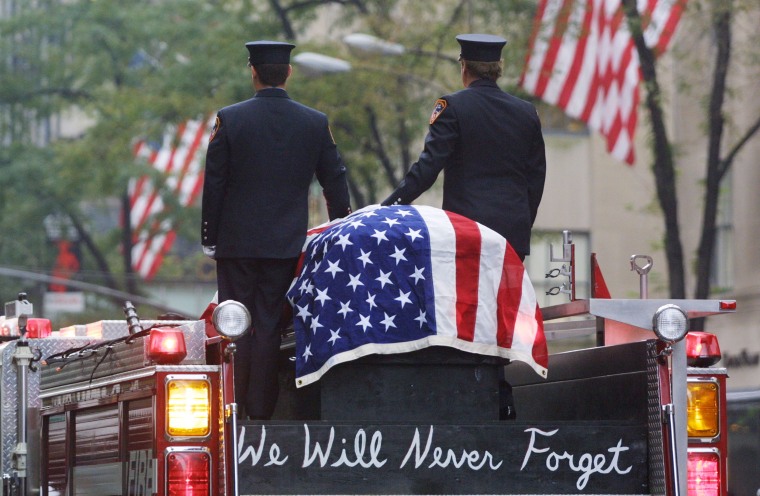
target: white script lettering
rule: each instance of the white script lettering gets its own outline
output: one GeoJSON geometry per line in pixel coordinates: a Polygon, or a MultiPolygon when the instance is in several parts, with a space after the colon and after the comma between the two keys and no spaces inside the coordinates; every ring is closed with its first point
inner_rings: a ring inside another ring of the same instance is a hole
{"type": "MultiPolygon", "coordinates": [[[[359,429],[354,438],[353,454],[354,460],[350,459],[345,447],[341,449],[339,457],[329,466],[336,467],[344,465],[350,467],[360,466],[364,468],[382,467],[388,460],[378,458],[382,445],[382,435],[381,431],[375,431],[372,435],[369,447],[369,459],[365,461],[365,453],[367,449],[367,435],[364,429],[359,429]]],[[[327,446],[323,449],[319,442],[311,443],[309,425],[304,424],[305,435],[304,444],[304,457],[302,467],[308,467],[319,457],[319,467],[325,467],[329,462],[335,438],[335,428],[331,427],[327,446]]],[[[346,439],[342,438],[342,444],[346,445],[346,439]]]]}
{"type": "Polygon", "coordinates": [[[532,453],[549,453],[546,458],[546,467],[553,472],[559,470],[561,460],[567,460],[567,464],[571,471],[581,473],[576,484],[578,490],[584,489],[593,473],[608,474],[613,471],[621,475],[630,473],[632,466],[622,471],[618,466],[619,454],[630,449],[622,445],[622,439],[618,440],[617,446],[606,449],[613,455],[605,469],[607,455],[601,453],[594,455],[587,453],[580,455],[576,464],[575,455],[570,454],[565,450],[561,455],[547,448],[536,448],[536,434],[548,437],[555,435],[559,429],[548,432],[542,431],[536,428],[529,428],[524,431],[531,433],[530,442],[520,469],[522,471],[527,464],[532,453]]]}
{"type": "MultiPolygon", "coordinates": [[[[256,466],[260,461],[266,441],[266,427],[262,425],[260,439],[258,449],[252,446],[245,447],[244,443],[245,435],[245,427],[241,428],[240,436],[238,442],[238,453],[239,459],[238,464],[242,464],[250,455],[251,459],[251,466],[256,466]]],[[[287,461],[288,457],[280,458],[281,452],[280,448],[276,443],[272,443],[269,450],[269,461],[263,466],[278,465],[284,465],[287,461]]]]}
{"type": "MultiPolygon", "coordinates": [[[[468,451],[462,448],[462,453],[460,457],[450,448],[445,451],[440,447],[436,447],[433,451],[432,461],[428,466],[429,469],[435,466],[445,468],[451,465],[458,469],[466,463],[471,470],[480,470],[487,462],[490,470],[497,470],[502,464],[502,460],[495,464],[492,454],[488,451],[481,453],[476,450],[468,451]]],[[[414,464],[415,468],[419,468],[425,461],[432,445],[434,427],[430,426],[426,443],[423,451],[421,451],[421,443],[419,429],[415,429],[415,433],[411,444],[399,468],[403,468],[414,452],[414,464]]]]}

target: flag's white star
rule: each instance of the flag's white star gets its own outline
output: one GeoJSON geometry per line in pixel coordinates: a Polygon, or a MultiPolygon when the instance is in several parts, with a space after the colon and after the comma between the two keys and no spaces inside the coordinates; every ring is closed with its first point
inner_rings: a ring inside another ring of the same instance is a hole
{"type": "Polygon", "coordinates": [[[309,356],[313,356],[313,355],[310,350],[310,345],[306,345],[305,351],[304,352],[302,356],[304,358],[304,362],[307,362],[309,356]]]}
{"type": "Polygon", "coordinates": [[[321,327],[323,327],[323,325],[318,322],[319,320],[319,316],[315,316],[312,320],[310,327],[315,335],[316,335],[317,329],[321,327]]]}
{"type": "Polygon", "coordinates": [[[369,315],[366,316],[360,315],[360,319],[358,323],[356,325],[362,327],[364,332],[366,333],[367,329],[367,328],[371,328],[372,326],[369,320],[370,319],[369,315]]]}
{"type": "Polygon", "coordinates": [[[304,305],[303,307],[299,305],[296,305],[297,310],[298,308],[297,317],[299,317],[305,322],[307,317],[311,317],[311,313],[308,310],[308,305],[304,305]]]}
{"type": "Polygon", "coordinates": [[[384,221],[381,222],[388,224],[388,227],[392,227],[399,222],[398,219],[386,217],[384,221]]]}
{"type": "Polygon", "coordinates": [[[397,212],[397,214],[403,216],[401,217],[405,217],[414,214],[410,211],[405,209],[398,209],[397,212]]]}
{"type": "Polygon", "coordinates": [[[318,301],[324,305],[325,301],[330,300],[332,299],[327,295],[327,293],[328,289],[326,288],[323,290],[317,289],[317,295],[314,299],[318,301]]]}
{"type": "Polygon", "coordinates": [[[410,237],[412,242],[413,242],[418,238],[422,238],[424,237],[420,234],[421,230],[422,229],[413,229],[409,228],[408,232],[404,234],[410,237]]]}
{"type": "Polygon", "coordinates": [[[374,295],[370,293],[368,293],[368,296],[366,300],[365,301],[369,304],[370,308],[370,310],[378,305],[375,302],[376,295],[374,295]]]}
{"type": "Polygon", "coordinates": [[[388,231],[379,231],[375,229],[374,228],[374,232],[375,233],[369,236],[377,239],[378,246],[379,245],[381,241],[386,240],[384,241],[388,241],[388,240],[385,233],[388,231]]]}
{"type": "Polygon", "coordinates": [[[324,258],[320,258],[319,260],[315,262],[314,267],[313,265],[312,273],[316,273],[316,272],[320,267],[322,263],[323,259],[324,258]]]}
{"type": "Polygon", "coordinates": [[[377,216],[377,212],[376,214],[375,212],[371,210],[363,213],[363,217],[366,218],[377,216]]]}
{"type": "Polygon", "coordinates": [[[414,279],[415,280],[415,284],[419,282],[420,279],[425,280],[425,278],[422,274],[423,270],[424,272],[424,267],[419,269],[416,265],[415,268],[414,273],[412,273],[409,277],[414,279]]]}
{"type": "Polygon", "coordinates": [[[387,332],[390,327],[396,327],[395,323],[393,322],[395,318],[395,315],[391,316],[384,312],[384,318],[381,322],[385,327],[385,332],[387,332]]]}
{"type": "Polygon", "coordinates": [[[425,322],[426,324],[426,312],[421,310],[420,309],[420,313],[418,317],[413,320],[419,321],[420,325],[420,329],[422,327],[425,322]]]}
{"type": "Polygon", "coordinates": [[[373,263],[370,259],[371,251],[365,253],[363,249],[360,249],[361,254],[362,255],[356,258],[361,261],[362,261],[363,265],[364,268],[368,264],[373,264],[373,263]]]}
{"type": "Polygon", "coordinates": [[[400,261],[407,261],[406,257],[404,255],[406,248],[399,250],[398,246],[394,246],[394,252],[390,257],[390,258],[394,258],[396,261],[396,265],[398,265],[400,261]]]}
{"type": "Polygon", "coordinates": [[[402,308],[403,309],[406,303],[412,303],[412,302],[409,297],[411,291],[405,293],[400,290],[399,291],[399,296],[393,300],[401,302],[400,303],[402,308]]]}
{"type": "Polygon", "coordinates": [[[301,284],[299,287],[299,291],[302,293],[306,292],[308,287],[309,281],[308,279],[304,278],[303,280],[302,278],[301,284]]]}
{"type": "Polygon", "coordinates": [[[336,260],[335,262],[329,261],[328,262],[329,267],[324,271],[331,274],[332,274],[333,280],[335,277],[337,272],[344,272],[342,271],[344,270],[339,267],[340,260],[336,260]]]}
{"type": "Polygon", "coordinates": [[[384,273],[381,269],[380,274],[380,276],[374,280],[378,281],[381,285],[381,288],[384,288],[385,284],[392,284],[390,280],[390,277],[392,273],[391,271],[384,273]]]}
{"type": "Polygon", "coordinates": [[[337,331],[331,329],[330,331],[331,335],[327,342],[330,342],[334,347],[335,342],[339,339],[341,338],[339,328],[337,331]]]}
{"type": "Polygon", "coordinates": [[[354,245],[353,244],[348,238],[349,238],[349,234],[344,234],[346,235],[339,235],[339,240],[335,243],[338,245],[342,247],[343,251],[345,251],[346,246],[350,245],[354,245]]]}
{"type": "Polygon", "coordinates": [[[361,285],[365,285],[359,279],[361,275],[362,274],[350,275],[349,273],[350,282],[346,285],[352,287],[354,291],[355,291],[358,286],[361,285]]]}
{"type": "Polygon", "coordinates": [[[353,311],[350,307],[350,300],[346,302],[340,302],[341,307],[342,308],[336,312],[343,315],[344,317],[345,318],[349,312],[353,312],[353,311]]]}
{"type": "Polygon", "coordinates": [[[307,294],[313,294],[314,287],[310,280],[306,281],[305,282],[305,286],[304,284],[303,292],[307,294]]]}
{"type": "Polygon", "coordinates": [[[349,226],[355,228],[353,229],[357,229],[359,227],[363,227],[364,225],[361,220],[358,220],[358,219],[348,223],[349,226]]]}

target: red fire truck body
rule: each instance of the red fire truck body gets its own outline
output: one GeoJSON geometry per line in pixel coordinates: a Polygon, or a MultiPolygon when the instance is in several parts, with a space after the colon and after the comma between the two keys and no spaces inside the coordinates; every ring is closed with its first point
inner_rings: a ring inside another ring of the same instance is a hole
{"type": "Polygon", "coordinates": [[[4,324],[9,333],[2,345],[2,494],[97,495],[400,494],[617,494],[726,495],[726,370],[713,366],[720,356],[715,339],[701,332],[679,340],[660,333],[674,316],[699,317],[735,311],[735,301],[614,299],[592,297],[542,309],[547,337],[596,333],[598,346],[549,356],[549,378],[541,378],[526,366],[449,350],[424,350],[408,354],[368,357],[335,367],[313,388],[292,388],[292,347],[287,338],[283,347],[283,391],[275,419],[263,423],[239,419],[232,392],[233,338],[248,326],[243,307],[226,301],[197,321],[139,321],[128,306],[126,320],[104,321],[52,331],[41,321],[30,321],[31,306],[22,299],[6,314],[4,324]]]}

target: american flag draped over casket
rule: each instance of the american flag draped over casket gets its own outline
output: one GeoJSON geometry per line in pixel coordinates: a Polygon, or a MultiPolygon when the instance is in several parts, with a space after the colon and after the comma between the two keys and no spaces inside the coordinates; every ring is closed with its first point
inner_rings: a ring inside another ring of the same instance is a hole
{"type": "Polygon", "coordinates": [[[304,247],[301,265],[288,293],[293,309],[296,340],[296,382],[299,387],[315,382],[333,366],[371,354],[389,354],[409,352],[432,346],[446,346],[473,353],[525,362],[541,375],[546,377],[548,358],[541,315],[532,285],[519,258],[503,237],[492,230],[462,216],[427,206],[369,206],[343,218],[310,230],[304,247]]]}

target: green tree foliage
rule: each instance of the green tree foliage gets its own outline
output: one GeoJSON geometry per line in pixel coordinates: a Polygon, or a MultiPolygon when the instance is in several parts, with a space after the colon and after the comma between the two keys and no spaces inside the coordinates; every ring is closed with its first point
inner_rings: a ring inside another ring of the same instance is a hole
{"type": "MultiPolygon", "coordinates": [[[[205,118],[221,107],[252,96],[244,42],[254,39],[278,39],[296,42],[297,52],[310,50],[350,60],[354,71],[322,77],[309,76],[297,66],[288,88],[294,98],[328,113],[339,146],[348,164],[355,207],[377,202],[400,178],[419,153],[433,102],[441,95],[461,88],[455,34],[476,31],[498,32],[508,37],[504,86],[511,89],[520,71],[535,2],[514,0],[441,0],[433,3],[410,0],[243,0],[236,2],[220,0],[40,0],[19,4],[0,23],[0,132],[0,208],[4,233],[0,241],[0,265],[47,272],[53,264],[56,250],[45,234],[44,219],[52,214],[66,218],[79,235],[83,266],[80,276],[98,284],[133,291],[137,289],[125,261],[118,213],[129,179],[151,172],[147,164],[133,159],[135,139],[159,139],[167,126],[192,118],[205,118]],[[405,54],[397,57],[370,56],[350,50],[340,39],[351,31],[367,33],[406,46],[405,54]]],[[[197,247],[197,208],[182,209],[169,197],[181,241],[176,247],[193,247],[168,258],[160,273],[174,278],[195,273],[194,264],[201,255],[197,247]]],[[[0,296],[7,302],[19,289],[19,281],[2,281],[0,296]]]]}

